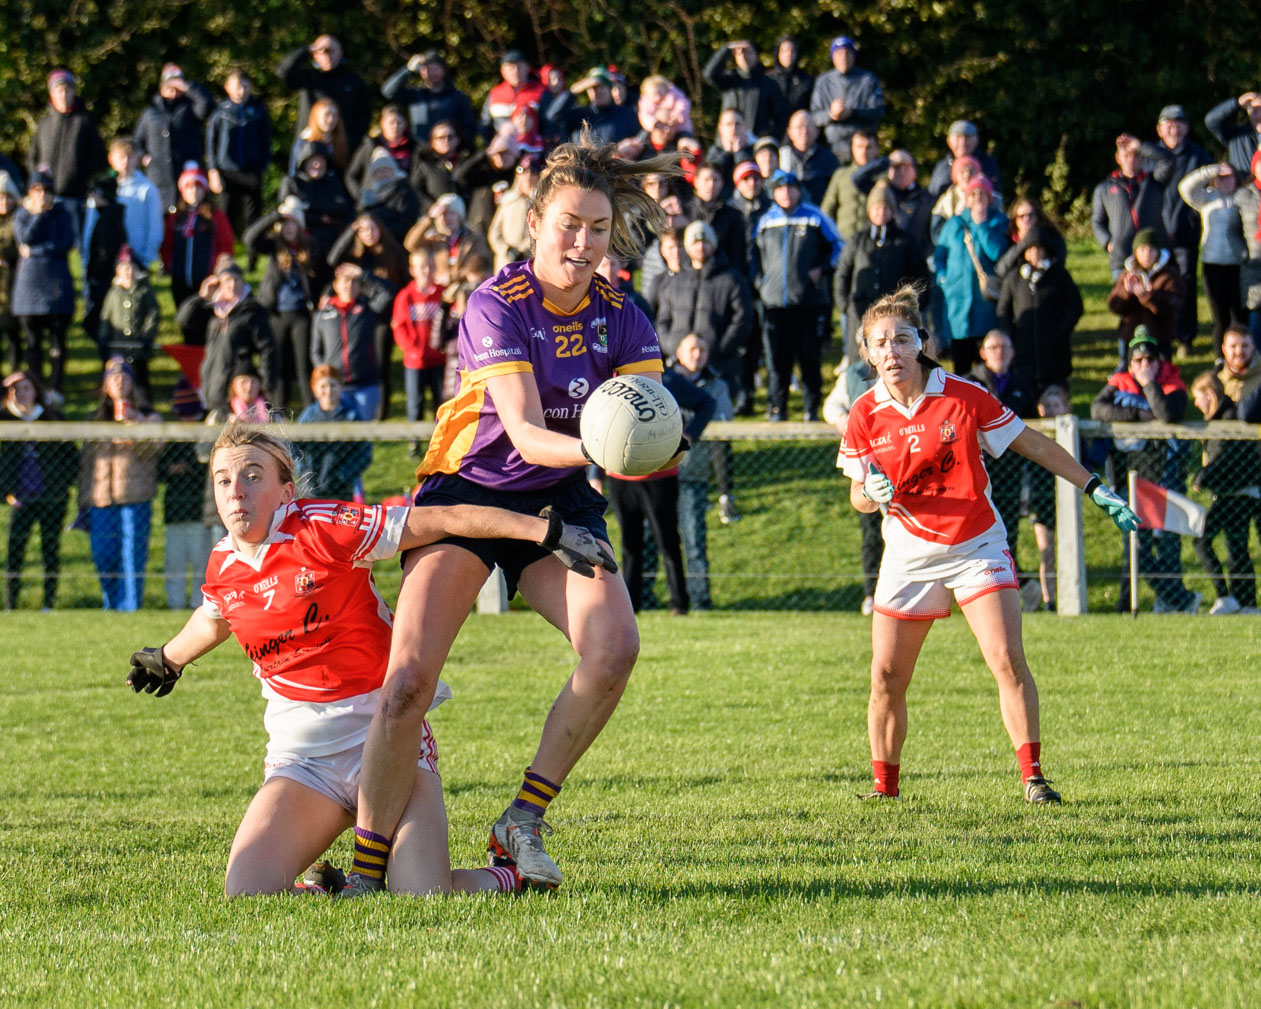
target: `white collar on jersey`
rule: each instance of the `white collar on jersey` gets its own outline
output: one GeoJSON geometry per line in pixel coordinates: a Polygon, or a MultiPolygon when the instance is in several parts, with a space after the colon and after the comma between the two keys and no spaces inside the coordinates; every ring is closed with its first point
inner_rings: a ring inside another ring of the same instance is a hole
{"type": "Polygon", "coordinates": [[[229,555],[221,562],[220,575],[237,560],[241,561],[257,572],[260,571],[271,544],[291,541],[296,537],[277,531],[280,524],[298,508],[296,501],[292,501],[276,510],[271,523],[268,535],[258,553],[252,556],[239,550],[231,533],[226,534],[215,547],[214,552],[225,552],[229,555]]]}
{"type": "Polygon", "coordinates": [[[904,406],[895,400],[892,395],[882,381],[876,381],[874,388],[874,395],[877,410],[887,407],[892,407],[908,419],[912,417],[925,399],[930,396],[939,396],[944,394],[945,376],[944,369],[938,367],[931,370],[927,378],[924,392],[908,406],[904,406]]]}

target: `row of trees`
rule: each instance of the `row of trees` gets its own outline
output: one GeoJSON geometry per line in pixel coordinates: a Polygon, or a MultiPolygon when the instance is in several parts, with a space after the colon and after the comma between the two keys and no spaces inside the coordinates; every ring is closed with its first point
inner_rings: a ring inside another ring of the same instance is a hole
{"type": "Polygon", "coordinates": [[[1059,147],[1069,176],[1054,195],[1067,201],[1111,169],[1110,140],[1122,131],[1151,135],[1161,105],[1181,101],[1195,120],[1196,137],[1213,149],[1199,119],[1217,100],[1261,86],[1258,49],[1261,7],[1211,0],[1155,5],[1137,0],[1084,0],[1068,6],[1057,0],[897,0],[851,4],[833,0],[787,5],[671,0],[365,0],[358,4],[297,4],[283,0],[230,4],[175,0],[9,0],[0,7],[0,99],[7,114],[0,123],[0,146],[22,153],[46,100],[44,80],[50,68],[63,64],[82,77],[84,97],[108,132],[128,129],[155,92],[161,64],[176,59],[190,76],[218,84],[233,64],[250,69],[282,125],[293,121],[273,72],[282,54],[325,30],[339,36],[358,71],[377,84],[412,53],[435,45],[449,55],[457,82],[479,100],[497,77],[497,55],[514,46],[539,62],[558,62],[573,74],[602,61],[630,69],[633,80],[658,71],[676,80],[701,107],[701,124],[713,123],[717,96],[702,81],[701,68],[715,46],[737,37],[754,39],[769,59],[779,36],[790,31],[800,37],[808,70],[828,69],[828,40],[837,33],[853,35],[861,47],[861,62],[881,76],[889,104],[881,138],[929,157],[942,153],[944,130],[954,118],[974,118],[1011,179],[1039,189],[1059,147]]]}

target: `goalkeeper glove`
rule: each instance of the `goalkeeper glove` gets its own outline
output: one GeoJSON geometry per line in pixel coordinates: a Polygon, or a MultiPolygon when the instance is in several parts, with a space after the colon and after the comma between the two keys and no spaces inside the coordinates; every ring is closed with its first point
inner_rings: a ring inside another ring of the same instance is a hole
{"type": "Polygon", "coordinates": [[[174,668],[168,665],[164,657],[163,648],[144,648],[134,652],[131,657],[131,667],[126,681],[136,693],[143,691],[161,697],[168,695],[182,674],[182,667],[174,668]]]}
{"type": "Polygon", "coordinates": [[[610,573],[616,573],[618,568],[613,558],[601,543],[594,538],[589,531],[583,528],[565,524],[559,512],[549,505],[540,515],[548,520],[548,531],[539,545],[551,551],[568,569],[586,577],[594,577],[594,566],[598,565],[610,573]]]}
{"type": "Polygon", "coordinates": [[[891,480],[877,468],[874,463],[869,463],[869,472],[863,483],[863,495],[873,502],[883,505],[889,503],[894,495],[894,486],[891,480]]]}
{"type": "Polygon", "coordinates": [[[1083,490],[1096,505],[1106,512],[1120,530],[1128,533],[1138,529],[1142,522],[1125,500],[1108,487],[1098,476],[1092,476],[1083,490]]]}

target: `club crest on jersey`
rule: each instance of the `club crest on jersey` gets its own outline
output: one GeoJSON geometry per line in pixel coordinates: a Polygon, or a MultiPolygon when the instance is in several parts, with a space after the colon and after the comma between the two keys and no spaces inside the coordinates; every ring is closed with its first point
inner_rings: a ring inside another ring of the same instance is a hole
{"type": "Polygon", "coordinates": [[[309,595],[318,588],[314,572],[310,569],[304,566],[300,570],[295,577],[295,594],[299,596],[309,595]]]}
{"type": "Polygon", "coordinates": [[[592,320],[592,324],[594,332],[594,341],[592,345],[595,351],[601,353],[608,353],[608,333],[607,320],[603,317],[598,317],[592,320]]]}
{"type": "Polygon", "coordinates": [[[334,518],[335,524],[353,527],[357,527],[361,519],[361,513],[359,508],[349,504],[340,504],[337,509],[334,518]]]}
{"type": "Polygon", "coordinates": [[[944,421],[941,425],[939,431],[939,441],[944,444],[953,442],[956,438],[956,430],[953,421],[944,421]]]}

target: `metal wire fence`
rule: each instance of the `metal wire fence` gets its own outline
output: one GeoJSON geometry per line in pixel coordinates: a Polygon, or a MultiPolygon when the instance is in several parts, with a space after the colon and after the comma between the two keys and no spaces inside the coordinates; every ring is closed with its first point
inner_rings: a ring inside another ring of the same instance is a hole
{"type": "MultiPolygon", "coordinates": [[[[189,424],[120,425],[53,423],[0,423],[0,489],[9,505],[0,511],[0,535],[5,543],[6,607],[186,608],[196,600],[194,574],[219,534],[205,465],[216,430],[189,424]]],[[[828,425],[737,423],[713,424],[680,477],[679,518],[691,605],[696,608],[783,610],[858,610],[873,587],[880,540],[848,504],[848,482],[835,467],[838,436],[828,425]]],[[[1152,531],[1139,536],[1140,609],[1204,611],[1226,596],[1245,609],[1255,606],[1254,557],[1261,514],[1261,465],[1257,429],[1238,423],[1167,425],[1110,424],[1063,418],[1043,426],[1122,490],[1130,469],[1206,508],[1206,535],[1200,538],[1152,531]]],[[[1100,512],[1013,456],[991,461],[992,497],[1008,523],[1029,609],[1058,604],[1062,613],[1129,609],[1127,542],[1100,512]]],[[[301,452],[308,495],[405,501],[413,488],[415,467],[432,425],[383,424],[280,426],[301,452]]],[[[641,604],[648,608],[670,604],[649,527],[646,536],[641,604]]],[[[388,598],[398,584],[397,562],[378,565],[377,578],[388,598]]],[[[623,533],[610,509],[609,527],[615,550],[621,552],[623,533]]]]}

